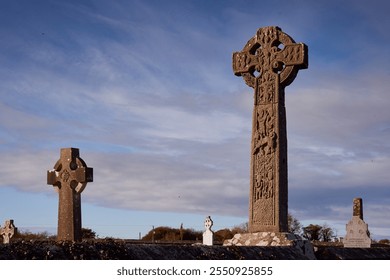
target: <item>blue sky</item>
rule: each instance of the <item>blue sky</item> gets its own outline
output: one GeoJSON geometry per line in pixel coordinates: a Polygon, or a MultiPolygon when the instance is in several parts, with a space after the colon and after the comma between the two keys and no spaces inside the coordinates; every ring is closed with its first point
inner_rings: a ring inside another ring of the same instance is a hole
{"type": "Polygon", "coordinates": [[[12,218],[20,229],[55,231],[57,222],[57,194],[52,186],[46,185],[46,171],[52,168],[59,157],[60,147],[79,147],[81,156],[94,171],[94,182],[88,184],[82,195],[83,226],[92,228],[101,236],[135,238],[148,232],[153,225],[180,226],[202,230],[205,216],[212,215],[215,230],[247,222],[248,212],[250,143],[253,90],[245,85],[242,79],[233,75],[231,63],[232,52],[239,51],[261,26],[278,25],[297,42],[307,43],[309,50],[309,69],[300,71],[295,81],[286,90],[289,174],[289,211],[305,225],[310,223],[327,224],[336,229],[339,236],[345,235],[345,225],[351,217],[353,197],[363,197],[364,217],[374,238],[390,238],[390,103],[389,2],[385,1],[135,1],[3,1],[0,13],[0,204],[0,221],[12,218]]]}

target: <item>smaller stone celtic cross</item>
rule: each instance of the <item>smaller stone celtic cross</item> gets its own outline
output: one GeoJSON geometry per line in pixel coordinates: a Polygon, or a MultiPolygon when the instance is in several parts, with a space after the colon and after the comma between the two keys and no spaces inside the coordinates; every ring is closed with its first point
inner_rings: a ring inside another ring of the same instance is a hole
{"type": "Polygon", "coordinates": [[[54,166],[54,169],[47,172],[47,184],[52,185],[58,188],[59,196],[58,225],[57,236],[57,240],[62,241],[81,241],[82,237],[81,226],[81,193],[89,182],[93,182],[93,169],[88,167],[84,161],[79,156],[79,149],[73,148],[61,148],[60,158],[54,166]]]}
{"type": "Polygon", "coordinates": [[[214,233],[211,229],[212,225],[213,227],[213,222],[210,216],[207,216],[205,221],[204,224],[206,230],[205,231],[203,234],[203,245],[213,246],[211,245],[213,245],[214,237],[213,239],[214,233]]]}
{"type": "Polygon", "coordinates": [[[15,226],[14,225],[14,221],[12,220],[6,220],[4,226],[5,227],[0,228],[0,234],[3,238],[3,243],[6,244],[10,243],[10,239],[13,237],[17,230],[15,226]]]}

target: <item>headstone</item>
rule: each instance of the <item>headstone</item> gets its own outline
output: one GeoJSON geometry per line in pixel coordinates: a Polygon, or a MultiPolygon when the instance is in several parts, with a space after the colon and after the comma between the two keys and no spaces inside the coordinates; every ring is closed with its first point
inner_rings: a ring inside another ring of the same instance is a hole
{"type": "Polygon", "coordinates": [[[205,228],[205,232],[203,234],[203,245],[212,246],[213,246],[214,242],[214,233],[211,229],[212,225],[213,227],[213,222],[210,216],[209,215],[206,219],[204,223],[205,228]]]}
{"type": "Polygon", "coordinates": [[[361,198],[354,198],[353,203],[353,217],[346,226],[346,235],[343,241],[344,247],[353,248],[371,248],[371,241],[370,234],[368,228],[368,224],[365,223],[363,219],[363,203],[361,198]]]}
{"type": "Polygon", "coordinates": [[[60,158],[54,166],[54,169],[47,172],[47,184],[57,187],[59,195],[58,221],[57,240],[62,241],[81,241],[82,237],[81,227],[81,193],[89,182],[93,182],[93,169],[87,166],[85,162],[79,157],[79,149],[73,148],[62,148],[60,154],[60,158]]]}
{"type": "Polygon", "coordinates": [[[0,228],[0,235],[2,236],[3,240],[3,244],[7,244],[10,243],[10,239],[13,237],[17,230],[17,229],[14,225],[14,221],[12,220],[6,220],[4,226],[5,227],[0,228]]]}
{"type": "Polygon", "coordinates": [[[293,39],[278,27],[271,26],[258,29],[256,35],[249,40],[241,52],[233,52],[233,69],[235,75],[242,76],[246,84],[254,89],[254,101],[251,152],[250,181],[249,232],[287,232],[288,196],[287,169],[287,145],[285,100],[284,91],[285,87],[292,83],[300,69],[306,69],[308,65],[308,50],[306,45],[302,43],[295,43],[293,39]]]}

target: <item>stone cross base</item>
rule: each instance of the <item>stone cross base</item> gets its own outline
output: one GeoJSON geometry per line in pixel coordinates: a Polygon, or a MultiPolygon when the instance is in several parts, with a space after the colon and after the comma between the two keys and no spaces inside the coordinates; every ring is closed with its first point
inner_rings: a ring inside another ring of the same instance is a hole
{"type": "Polygon", "coordinates": [[[301,252],[310,259],[315,259],[314,250],[312,244],[308,241],[297,235],[289,233],[262,232],[261,232],[252,233],[235,234],[233,238],[228,240],[225,240],[223,244],[225,246],[290,246],[295,247],[303,251],[301,252]]]}
{"type": "Polygon", "coordinates": [[[203,234],[203,245],[212,246],[213,246],[214,242],[213,237],[214,233],[212,231],[208,230],[206,230],[203,234]]]}

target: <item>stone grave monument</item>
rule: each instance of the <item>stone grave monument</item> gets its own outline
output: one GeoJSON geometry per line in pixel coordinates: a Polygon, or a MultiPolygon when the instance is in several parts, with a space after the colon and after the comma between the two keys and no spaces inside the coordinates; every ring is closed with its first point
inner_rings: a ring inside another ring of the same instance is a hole
{"type": "Polygon", "coordinates": [[[285,98],[285,87],[292,83],[300,69],[306,69],[308,65],[308,47],[302,43],[297,43],[278,27],[270,26],[258,29],[256,35],[247,42],[242,51],[233,53],[233,70],[235,75],[242,76],[246,84],[254,89],[254,104],[252,124],[252,131],[250,171],[249,227],[249,234],[238,234],[231,240],[225,241],[225,245],[291,245],[290,239],[296,239],[295,235],[287,234],[288,226],[288,190],[287,167],[287,144],[285,98]]]}
{"type": "Polygon", "coordinates": [[[14,225],[14,221],[12,220],[6,220],[4,226],[5,227],[0,228],[0,235],[2,236],[3,240],[3,244],[9,244],[11,239],[17,231],[17,229],[14,225]]]}
{"type": "Polygon", "coordinates": [[[368,228],[368,224],[365,223],[363,219],[363,205],[362,198],[354,198],[353,203],[353,217],[346,226],[346,235],[343,241],[344,247],[355,248],[371,248],[371,241],[370,234],[368,228]]]}
{"type": "Polygon", "coordinates": [[[60,154],[60,158],[54,166],[54,169],[47,172],[47,184],[57,187],[59,195],[58,221],[57,240],[62,241],[81,241],[82,237],[81,227],[81,193],[89,182],[93,182],[93,169],[87,166],[85,162],[79,157],[79,149],[73,148],[62,148],[60,154]]]}
{"type": "Polygon", "coordinates": [[[208,216],[205,221],[204,224],[205,228],[205,232],[203,234],[203,245],[212,246],[213,246],[214,242],[214,233],[211,229],[213,225],[213,222],[210,216],[208,216]]]}

